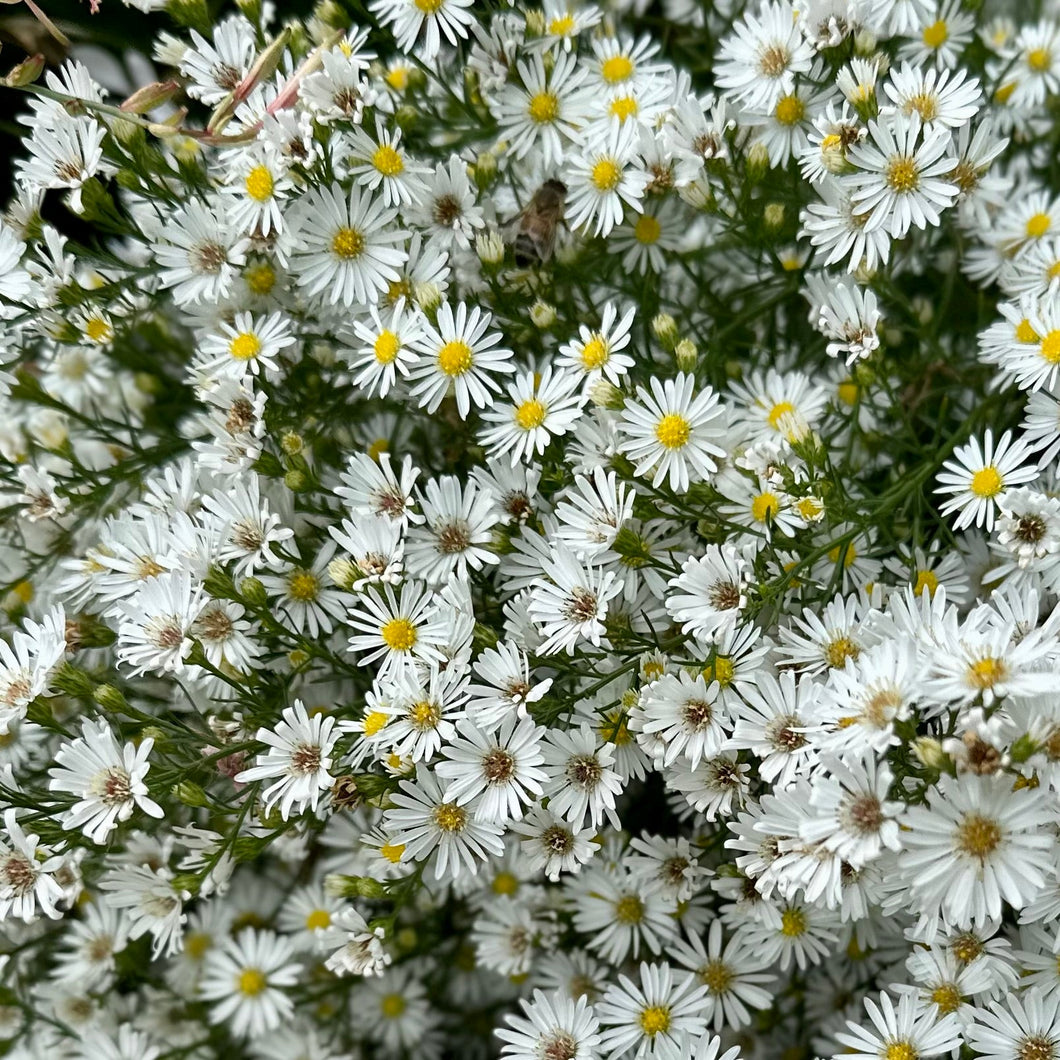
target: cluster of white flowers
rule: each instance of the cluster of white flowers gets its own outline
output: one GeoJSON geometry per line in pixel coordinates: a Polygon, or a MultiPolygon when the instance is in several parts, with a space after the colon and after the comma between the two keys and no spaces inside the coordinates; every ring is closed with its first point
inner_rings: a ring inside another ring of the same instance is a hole
{"type": "Polygon", "coordinates": [[[0,1050],[15,1060],[422,1060],[499,1055],[515,1060],[923,1060],[934,1056],[1060,1059],[1060,0],[752,0],[471,5],[470,0],[374,0],[352,26],[344,3],[325,0],[303,21],[252,0],[208,26],[203,5],[175,0],[152,57],[160,79],[121,102],[76,57],[44,76],[32,59],[6,78],[26,93],[23,145],[0,234],[0,1050]]]}

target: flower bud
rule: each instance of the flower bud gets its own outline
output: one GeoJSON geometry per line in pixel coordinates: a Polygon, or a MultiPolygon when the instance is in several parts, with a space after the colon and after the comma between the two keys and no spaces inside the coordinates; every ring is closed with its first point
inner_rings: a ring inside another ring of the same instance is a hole
{"type": "Polygon", "coordinates": [[[306,491],[310,485],[308,477],[303,470],[293,469],[286,472],[284,476],[284,484],[290,491],[296,493],[306,491]]]}
{"type": "Polygon", "coordinates": [[[333,897],[381,899],[387,897],[388,889],[385,884],[366,876],[357,876],[333,873],[325,876],[324,883],[325,892],[333,897]]]}
{"type": "Polygon", "coordinates": [[[102,684],[95,687],[92,693],[92,697],[97,704],[105,710],[114,713],[124,711],[128,705],[126,698],[119,689],[110,684],[102,684]]]}
{"type": "Polygon", "coordinates": [[[473,168],[473,178],[479,190],[485,190],[491,185],[496,176],[497,170],[497,159],[493,153],[487,151],[479,154],[476,158],[473,168]]]}
{"type": "Polygon", "coordinates": [[[530,308],[530,316],[531,320],[536,327],[543,330],[550,328],[555,322],[557,318],[556,306],[538,299],[530,308]]]}
{"type": "Polygon", "coordinates": [[[268,601],[267,592],[262,582],[257,577],[246,577],[239,583],[239,593],[246,601],[256,607],[264,607],[268,601]]]}
{"type": "Polygon", "coordinates": [[[599,407],[618,409],[623,407],[624,401],[620,390],[605,379],[601,378],[592,384],[588,392],[591,403],[599,407]]]}
{"type": "Polygon", "coordinates": [[[674,349],[679,339],[679,333],[677,323],[673,316],[669,314],[663,313],[654,317],[651,324],[653,332],[659,341],[668,349],[674,349]]]}
{"type": "Polygon", "coordinates": [[[941,771],[949,771],[952,767],[952,760],[943,750],[941,742],[936,739],[924,736],[915,739],[912,743],[912,748],[918,760],[926,767],[941,771]]]}
{"type": "Polygon", "coordinates": [[[476,252],[480,260],[484,265],[496,267],[503,262],[505,253],[505,245],[499,233],[493,230],[479,234],[476,238],[476,252]]]}
{"type": "Polygon", "coordinates": [[[691,339],[685,338],[678,342],[674,349],[675,360],[680,371],[685,372],[694,372],[698,358],[698,350],[696,345],[691,339]]]}
{"type": "Polygon", "coordinates": [[[282,435],[280,443],[281,447],[286,454],[290,456],[296,455],[302,452],[304,448],[304,441],[301,435],[294,431],[287,431],[282,435]]]}
{"type": "Polygon", "coordinates": [[[188,779],[175,784],[171,792],[172,796],[186,806],[198,808],[206,808],[209,804],[204,788],[188,779]]]}
{"type": "Polygon", "coordinates": [[[163,82],[153,82],[138,89],[123,101],[119,107],[122,111],[138,115],[146,113],[167,102],[175,96],[181,89],[181,85],[176,80],[168,80],[163,82]]]}
{"type": "Polygon", "coordinates": [[[415,285],[414,294],[414,299],[424,313],[430,315],[435,313],[440,305],[442,300],[441,292],[436,283],[420,283],[415,285]]]}
{"type": "Polygon", "coordinates": [[[67,442],[69,435],[66,417],[63,413],[49,409],[40,409],[31,416],[26,425],[27,429],[36,442],[43,447],[50,450],[58,450],[67,442]]]}
{"type": "Polygon", "coordinates": [[[862,57],[871,55],[875,50],[877,46],[877,39],[874,33],[870,30],[866,28],[861,28],[854,34],[854,48],[855,54],[862,57]]]}
{"type": "Polygon", "coordinates": [[[770,202],[765,205],[763,212],[763,222],[768,231],[774,232],[778,231],[783,227],[785,216],[785,208],[783,204],[778,202],[770,202]]]}
{"type": "Polygon", "coordinates": [[[756,183],[762,180],[769,169],[769,156],[767,146],[760,141],[755,141],[748,149],[746,155],[746,174],[749,181],[756,183]]]}
{"type": "Polygon", "coordinates": [[[38,53],[26,59],[14,67],[3,79],[3,84],[9,87],[23,87],[36,81],[40,76],[44,68],[45,62],[44,56],[38,53]]]}
{"type": "Polygon", "coordinates": [[[345,590],[350,590],[360,574],[359,568],[350,560],[344,557],[336,557],[330,561],[327,567],[328,574],[336,585],[345,590]]]}

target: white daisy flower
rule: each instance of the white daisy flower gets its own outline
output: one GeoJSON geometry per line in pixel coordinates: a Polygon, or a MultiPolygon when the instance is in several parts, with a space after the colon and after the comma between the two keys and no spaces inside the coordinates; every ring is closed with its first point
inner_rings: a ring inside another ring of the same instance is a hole
{"type": "Polygon", "coordinates": [[[526,862],[528,871],[534,874],[542,873],[553,882],[558,881],[563,873],[575,874],[596,855],[598,848],[593,841],[597,833],[596,827],[579,828],[570,824],[536,803],[528,811],[525,817],[510,824],[509,829],[513,834],[523,837],[519,849],[526,862]]]}
{"type": "Polygon", "coordinates": [[[620,352],[630,344],[630,329],[636,312],[634,307],[628,308],[619,320],[617,310],[613,303],[607,302],[601,312],[601,324],[598,330],[592,330],[584,325],[579,326],[579,338],[560,346],[556,366],[584,372],[587,384],[601,378],[618,386],[622,378],[635,363],[632,357],[620,352]]]}
{"type": "Polygon", "coordinates": [[[292,246],[290,268],[298,282],[310,296],[321,296],[328,302],[349,307],[355,304],[374,304],[387,289],[388,283],[400,281],[398,269],[408,258],[403,246],[407,233],[395,227],[396,210],[384,208],[383,200],[364,195],[354,186],[346,195],[339,184],[313,189],[292,208],[290,230],[283,235],[292,246]]]}
{"type": "Polygon", "coordinates": [[[441,660],[440,646],[445,642],[445,632],[436,621],[436,604],[432,594],[419,583],[408,581],[401,586],[399,598],[391,586],[385,585],[378,589],[370,588],[349,612],[349,621],[355,632],[349,639],[349,650],[363,655],[361,661],[366,664],[382,659],[379,676],[396,674],[414,662],[428,662],[441,660]]]}
{"type": "Polygon", "coordinates": [[[256,376],[261,373],[274,380],[281,372],[281,365],[277,359],[283,350],[295,344],[296,340],[290,329],[290,321],[284,314],[276,313],[256,317],[248,312],[237,312],[231,323],[220,322],[216,331],[206,336],[202,343],[199,355],[193,363],[192,370],[214,380],[225,377],[241,382],[248,373],[256,376]]]}
{"type": "Polygon", "coordinates": [[[454,48],[467,37],[469,28],[477,25],[472,11],[472,0],[374,0],[369,7],[383,25],[391,26],[398,45],[405,53],[412,52],[429,64],[435,59],[444,41],[454,48]]]}
{"type": "Polygon", "coordinates": [[[281,818],[286,821],[294,813],[304,812],[307,808],[315,812],[323,790],[330,788],[335,779],[329,772],[332,764],[331,754],[337,737],[333,732],[336,722],[335,717],[316,713],[310,718],[302,701],[296,699],[295,704],[282,710],[282,720],[272,729],[265,727],[259,728],[255,738],[269,746],[269,750],[258,758],[256,765],[241,772],[235,779],[240,783],[275,780],[263,792],[266,813],[279,804],[281,818]]]}
{"type": "Polygon", "coordinates": [[[498,1027],[494,1033],[504,1044],[501,1049],[501,1055],[512,1060],[542,1060],[542,1058],[563,1057],[567,1060],[595,1060],[600,1043],[599,1024],[592,1007],[584,996],[573,998],[560,991],[549,994],[535,989],[532,999],[519,999],[524,1016],[509,1012],[505,1017],[506,1027],[498,1027]]]}
{"type": "Polygon", "coordinates": [[[361,345],[340,351],[354,372],[353,381],[368,397],[385,397],[402,380],[408,379],[411,369],[420,359],[413,347],[423,339],[423,315],[414,307],[407,308],[405,298],[400,298],[389,312],[381,314],[376,306],[369,307],[370,321],[353,321],[352,332],[361,345]]]}
{"type": "Polygon", "coordinates": [[[959,1024],[952,1014],[940,1015],[937,1010],[920,1007],[914,995],[902,994],[896,1007],[886,992],[880,994],[878,1006],[871,998],[864,998],[865,1008],[873,1025],[871,1030],[848,1019],[846,1032],[835,1032],[835,1039],[845,1047],[841,1055],[851,1057],[855,1060],[875,1060],[889,1053],[894,1056],[933,1057],[960,1048],[962,1041],[959,1024]]]}
{"type": "Polygon", "coordinates": [[[102,843],[119,823],[129,819],[137,808],[155,819],[165,816],[162,808],[149,797],[145,778],[150,768],[148,758],[154,745],[153,737],[143,738],[138,747],[129,742],[120,747],[105,719],[96,722],[84,717],[80,737],[61,746],[55,756],[55,766],[49,770],[49,790],[73,794],[80,800],[62,814],[63,827],[69,830],[80,830],[94,843],[102,843]]]}
{"type": "Polygon", "coordinates": [[[682,573],[669,581],[669,586],[680,591],[667,597],[666,606],[673,619],[682,624],[683,631],[711,641],[716,640],[734,628],[748,602],[746,591],[750,575],[747,556],[731,545],[708,545],[702,557],[689,556],[682,565],[682,573]]]}
{"type": "Polygon", "coordinates": [[[4,827],[6,835],[0,838],[0,917],[15,917],[27,923],[37,920],[40,911],[53,920],[63,916],[58,904],[66,899],[65,892],[54,876],[63,869],[66,859],[61,855],[49,855],[47,851],[40,848],[40,837],[25,832],[17,822],[17,810],[8,807],[4,812],[4,827]]]}
{"type": "Polygon", "coordinates": [[[588,143],[581,154],[572,159],[563,177],[568,188],[565,219],[572,228],[593,228],[593,235],[605,237],[622,221],[625,205],[639,213],[641,209],[640,201],[649,178],[648,174],[640,165],[637,156],[639,129],[631,122],[622,124],[612,123],[603,135],[588,143]]]}
{"type": "Polygon", "coordinates": [[[653,375],[650,380],[650,390],[637,386],[637,401],[625,404],[619,430],[630,439],[626,455],[636,464],[635,473],[641,476],[653,470],[652,485],[657,486],[668,479],[669,488],[679,493],[685,492],[692,480],[707,480],[719,467],[713,458],[725,456],[725,449],[717,443],[725,438],[727,431],[726,415],[715,392],[708,386],[694,396],[695,380],[693,375],[680,372],[675,379],[662,382],[653,375]]]}
{"type": "Polygon", "coordinates": [[[351,160],[355,163],[349,167],[349,174],[356,178],[358,184],[373,192],[381,188],[385,207],[408,206],[419,201],[427,188],[422,177],[429,172],[428,167],[409,158],[400,144],[401,136],[400,127],[392,132],[385,128],[381,118],[377,117],[374,141],[362,127],[355,127],[351,132],[351,160]]]}

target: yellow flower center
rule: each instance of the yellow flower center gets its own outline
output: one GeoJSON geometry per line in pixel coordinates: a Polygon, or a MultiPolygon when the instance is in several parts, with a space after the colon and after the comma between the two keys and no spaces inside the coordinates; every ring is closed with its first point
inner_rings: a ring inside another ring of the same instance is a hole
{"type": "Polygon", "coordinates": [[[529,430],[542,426],[546,416],[546,409],[543,403],[536,399],[530,399],[517,406],[515,418],[519,427],[525,430],[529,430]]]}
{"type": "Polygon", "coordinates": [[[1006,104],[1011,97],[1017,86],[1018,82],[1013,81],[999,87],[994,94],[994,101],[1000,104],[1006,104]]]}
{"type": "Polygon", "coordinates": [[[996,467],[989,465],[973,473],[969,489],[977,496],[983,498],[992,498],[1001,491],[1003,484],[1002,478],[996,467]]]}
{"type": "Polygon", "coordinates": [[[627,55],[621,54],[605,60],[601,65],[601,73],[605,81],[612,84],[628,79],[634,73],[634,63],[627,55]]]}
{"type": "Polygon", "coordinates": [[[948,40],[949,36],[948,26],[944,19],[940,19],[923,29],[922,37],[923,43],[928,47],[932,49],[938,49],[948,40]]]}
{"type": "Polygon", "coordinates": [[[454,803],[444,803],[435,807],[432,813],[434,821],[438,828],[447,833],[453,833],[462,831],[466,824],[467,814],[465,810],[454,803]]]}
{"type": "Polygon", "coordinates": [[[375,357],[378,363],[385,365],[391,364],[397,358],[401,345],[398,336],[389,330],[383,330],[375,340],[373,348],[375,357]]]}
{"type": "Polygon", "coordinates": [[[437,363],[440,370],[449,377],[456,377],[466,373],[473,365],[473,356],[472,351],[468,344],[460,340],[453,340],[445,344],[438,353],[437,363]]]}
{"type": "Polygon", "coordinates": [[[1052,59],[1051,52],[1047,49],[1043,48],[1031,49],[1027,54],[1026,59],[1028,67],[1033,71],[1039,73],[1047,71],[1050,67],[1052,63],[1052,59]]]}
{"type": "Polygon", "coordinates": [[[553,122],[557,117],[559,109],[558,99],[554,93],[544,91],[533,96],[529,102],[528,111],[530,117],[536,124],[544,124],[553,122]]]}
{"type": "Polygon", "coordinates": [[[628,924],[638,923],[643,919],[644,911],[643,901],[635,895],[624,895],[615,903],[615,918],[619,923],[628,924]]]}
{"type": "Polygon", "coordinates": [[[606,340],[598,334],[594,334],[584,346],[580,355],[581,362],[586,371],[591,371],[601,368],[609,359],[610,347],[606,340]]]}
{"type": "Polygon", "coordinates": [[[436,706],[427,699],[413,703],[408,712],[409,721],[419,730],[435,729],[440,719],[440,713],[436,706]]]}
{"type": "Polygon", "coordinates": [[[931,1001],[938,1006],[940,1013],[944,1015],[957,1011],[964,999],[953,983],[944,983],[935,988],[931,994],[931,1001]]]}
{"type": "Polygon", "coordinates": [[[250,198],[258,202],[264,202],[272,197],[274,188],[274,180],[269,170],[263,165],[258,165],[249,171],[245,179],[245,189],[250,198]]]}
{"type": "Polygon", "coordinates": [[[661,225],[655,217],[649,214],[641,214],[634,227],[634,237],[642,244],[651,245],[659,240],[661,233],[661,225]]]}
{"type": "Polygon", "coordinates": [[[389,620],[381,627],[380,634],[387,647],[394,651],[408,651],[417,643],[417,632],[415,626],[406,618],[398,617],[389,620]]]}
{"type": "Polygon", "coordinates": [[[655,432],[657,439],[666,449],[675,450],[682,448],[688,443],[691,432],[691,425],[685,417],[676,413],[669,413],[660,420],[656,427],[655,432]]]}
{"type": "Polygon", "coordinates": [[[331,913],[325,909],[314,909],[307,915],[305,923],[308,930],[313,931],[325,929],[331,925],[331,913]]]}
{"type": "Polygon", "coordinates": [[[977,814],[968,814],[962,821],[957,830],[957,841],[959,849],[963,852],[979,859],[986,859],[1000,844],[1002,836],[1001,829],[995,821],[977,814]]]}
{"type": "Polygon", "coordinates": [[[755,497],[751,506],[751,514],[755,521],[763,522],[776,515],[780,507],[779,501],[775,494],[766,492],[755,497]]]}
{"type": "Polygon", "coordinates": [[[1040,353],[1041,357],[1050,364],[1057,364],[1060,360],[1060,329],[1053,329],[1041,340],[1040,353]]]}
{"type": "Polygon", "coordinates": [[[575,20],[569,12],[561,16],[554,18],[549,24],[548,31],[551,35],[560,36],[567,36],[575,29],[575,20]]]}
{"type": "Polygon", "coordinates": [[[770,425],[775,429],[780,429],[783,422],[795,413],[795,407],[791,402],[784,401],[774,405],[770,411],[767,418],[770,425]]]}
{"type": "Polygon", "coordinates": [[[639,106],[636,100],[633,96],[620,96],[612,100],[610,106],[610,111],[611,115],[618,118],[620,123],[637,114],[639,110],[639,106]]]}
{"type": "Polygon", "coordinates": [[[704,676],[708,681],[712,680],[717,681],[721,687],[728,687],[732,684],[735,674],[735,665],[730,657],[717,655],[712,666],[706,667],[703,672],[704,676]]]}
{"type": "Polygon", "coordinates": [[[849,406],[853,406],[857,400],[859,392],[859,388],[857,384],[852,381],[848,380],[840,384],[837,389],[837,395],[841,401],[849,406]]]}
{"type": "Polygon", "coordinates": [[[249,968],[242,971],[238,980],[238,989],[244,996],[254,997],[262,993],[267,985],[267,978],[261,970],[254,968],[249,968]]]}
{"type": "Polygon", "coordinates": [[[699,977],[703,983],[713,994],[724,994],[728,991],[733,979],[733,974],[729,967],[721,960],[712,960],[699,970],[699,977]]]}
{"type": "Polygon", "coordinates": [[[371,161],[373,166],[386,177],[393,177],[402,173],[404,169],[404,162],[398,151],[388,144],[382,144],[373,153],[371,161]]]}
{"type": "Polygon", "coordinates": [[[919,185],[919,173],[914,159],[906,156],[896,156],[888,164],[885,176],[886,183],[898,194],[906,194],[916,190],[919,185]]]}
{"type": "Polygon", "coordinates": [[[788,908],[782,913],[781,922],[781,933],[787,937],[797,938],[806,932],[806,919],[802,910],[795,908],[788,908]]]}
{"type": "MultiPolygon", "coordinates": [[[[399,994],[388,994],[381,999],[380,1006],[381,1014],[388,1019],[397,1019],[403,1014],[406,1008],[406,1002],[403,996],[399,994]]],[[[416,0],[417,6],[423,3],[427,2],[427,0],[416,0]]]]}
{"type": "Polygon", "coordinates": [[[805,106],[802,100],[795,95],[786,95],[779,100],[775,108],[774,115],[777,121],[783,125],[793,125],[801,121],[805,113],[805,106]]]}
{"type": "Polygon", "coordinates": [[[352,260],[358,258],[363,252],[365,244],[364,236],[358,231],[349,227],[342,227],[334,234],[331,245],[333,253],[338,257],[344,260],[352,260]]]}
{"type": "Polygon", "coordinates": [[[414,0],[416,8],[425,15],[432,16],[436,14],[443,6],[445,0],[414,0]]]}
{"type": "Polygon", "coordinates": [[[110,324],[105,320],[99,317],[92,317],[85,322],[84,329],[85,334],[92,342],[101,342],[109,340],[113,334],[113,330],[110,324]]]}
{"type": "Polygon", "coordinates": [[[379,848],[380,854],[391,863],[395,864],[399,863],[404,852],[405,848],[405,844],[393,844],[387,843],[379,848]]]}
{"type": "Polygon", "coordinates": [[[1038,212],[1031,216],[1026,223],[1025,227],[1026,237],[1033,239],[1039,239],[1044,236],[1051,226],[1051,219],[1049,214],[1042,212],[1038,212]]]}
{"type": "Polygon", "coordinates": [[[492,889],[494,893],[501,895],[513,895],[519,890],[519,880],[513,873],[502,871],[495,876],[492,882],[492,889]]]}
{"type": "Polygon", "coordinates": [[[248,287],[253,294],[260,296],[267,295],[274,286],[276,278],[275,270],[266,261],[249,266],[244,272],[244,278],[248,287]]]}
{"type": "Polygon", "coordinates": [[[614,160],[607,158],[602,158],[594,165],[591,176],[592,182],[599,191],[604,192],[613,190],[620,182],[622,175],[622,169],[614,160]]]}
{"type": "Polygon", "coordinates": [[[194,932],[185,937],[184,950],[185,954],[194,960],[201,960],[212,946],[213,942],[212,936],[208,933],[204,932],[194,932]]]}
{"type": "Polygon", "coordinates": [[[388,715],[380,711],[371,711],[364,717],[363,729],[365,736],[371,737],[378,733],[387,723],[388,719],[388,715]]]}
{"type": "Polygon", "coordinates": [[[397,91],[404,91],[408,85],[409,79],[409,69],[404,66],[398,66],[388,72],[385,79],[388,85],[397,91]]]}
{"type": "Polygon", "coordinates": [[[1016,328],[1015,336],[1018,342],[1026,344],[1036,343],[1040,341],[1040,337],[1036,333],[1028,320],[1024,317],[1016,328]]]}
{"type": "Polygon", "coordinates": [[[847,637],[841,636],[831,641],[824,647],[823,654],[830,668],[838,669],[844,667],[848,659],[857,659],[860,653],[860,647],[847,637]]]}
{"type": "Polygon", "coordinates": [[[662,1006],[651,1006],[642,1010],[639,1019],[640,1026],[646,1036],[651,1037],[667,1031],[670,1025],[670,1012],[668,1007],[662,1006]]]}
{"type": "Polygon", "coordinates": [[[390,445],[388,439],[381,437],[373,441],[367,448],[367,453],[371,459],[377,462],[381,454],[389,451],[390,445]]]}
{"type": "Polygon", "coordinates": [[[914,592],[915,596],[920,597],[926,589],[932,599],[938,587],[938,577],[930,570],[923,569],[917,571],[914,586],[914,592]]]}
{"type": "Polygon", "coordinates": [[[839,563],[842,554],[842,560],[844,568],[849,568],[857,557],[857,551],[852,542],[848,542],[845,547],[841,546],[837,546],[829,551],[828,556],[833,565],[839,563]]]}
{"type": "Polygon", "coordinates": [[[261,350],[262,344],[256,335],[251,332],[241,332],[230,341],[229,348],[230,356],[235,360],[245,362],[257,357],[261,350]]]}
{"type": "Polygon", "coordinates": [[[297,570],[290,575],[288,582],[288,595],[294,600],[302,602],[310,602],[318,598],[319,592],[319,579],[311,571],[297,570]]]}
{"type": "Polygon", "coordinates": [[[989,655],[969,664],[969,677],[973,686],[983,690],[990,689],[1002,679],[1007,673],[1007,668],[1003,660],[989,655]]]}
{"type": "Polygon", "coordinates": [[[895,1041],[888,1044],[883,1055],[883,1060],[919,1060],[919,1055],[917,1050],[909,1043],[905,1041],[895,1041]]]}

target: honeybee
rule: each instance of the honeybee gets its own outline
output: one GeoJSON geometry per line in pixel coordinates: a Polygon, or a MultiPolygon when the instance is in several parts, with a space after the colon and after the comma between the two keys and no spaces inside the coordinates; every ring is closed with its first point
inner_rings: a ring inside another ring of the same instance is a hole
{"type": "Polygon", "coordinates": [[[552,255],[558,226],[563,222],[564,209],[567,186],[560,181],[550,178],[537,190],[518,218],[518,226],[513,245],[514,262],[521,267],[528,267],[547,262],[552,255]]]}

